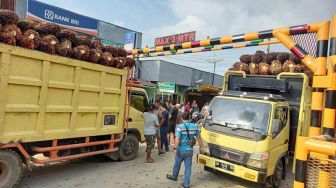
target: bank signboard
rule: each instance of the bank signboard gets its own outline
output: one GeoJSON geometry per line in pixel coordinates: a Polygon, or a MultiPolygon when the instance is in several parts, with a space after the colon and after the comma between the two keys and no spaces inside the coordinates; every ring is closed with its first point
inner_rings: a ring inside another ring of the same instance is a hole
{"type": "Polygon", "coordinates": [[[63,27],[64,27],[80,32],[88,34],[97,36],[98,20],[78,14],[67,10],[46,4],[38,1],[32,0],[28,0],[28,5],[26,18],[31,20],[40,21],[52,22],[58,24],[63,27]]]}
{"type": "Polygon", "coordinates": [[[191,31],[193,32],[190,32],[178,34],[167,36],[156,38],[155,39],[155,46],[167,45],[179,43],[195,41],[196,36],[196,32],[195,31],[191,31]]]}
{"type": "Polygon", "coordinates": [[[175,83],[171,82],[159,82],[157,83],[158,87],[158,91],[164,93],[175,93],[175,83]]]}

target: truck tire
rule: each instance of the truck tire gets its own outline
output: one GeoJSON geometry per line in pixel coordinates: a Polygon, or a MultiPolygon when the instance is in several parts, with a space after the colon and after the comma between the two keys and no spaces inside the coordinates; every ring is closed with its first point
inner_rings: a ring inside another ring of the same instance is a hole
{"type": "Polygon", "coordinates": [[[0,187],[5,188],[10,188],[15,186],[20,180],[22,176],[22,171],[23,165],[22,161],[20,157],[15,151],[9,150],[0,150],[0,187]]]}
{"type": "Polygon", "coordinates": [[[131,134],[129,134],[126,138],[121,141],[119,145],[119,160],[123,161],[127,161],[131,160],[135,158],[138,152],[139,148],[139,142],[136,136],[131,134]]]}
{"type": "Polygon", "coordinates": [[[275,169],[273,175],[267,178],[265,186],[267,188],[279,188],[280,186],[283,175],[284,168],[283,165],[282,160],[279,160],[275,167],[275,169]]]}

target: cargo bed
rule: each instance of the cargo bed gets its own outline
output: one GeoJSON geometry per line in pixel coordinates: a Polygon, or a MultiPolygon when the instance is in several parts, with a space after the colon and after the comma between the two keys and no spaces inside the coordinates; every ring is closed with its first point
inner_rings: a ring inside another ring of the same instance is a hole
{"type": "Polygon", "coordinates": [[[116,134],[123,132],[123,127],[125,108],[127,70],[119,69],[49,54],[42,52],[4,44],[0,44],[0,143],[4,144],[11,142],[29,142],[58,139],[99,135],[116,134]]]}

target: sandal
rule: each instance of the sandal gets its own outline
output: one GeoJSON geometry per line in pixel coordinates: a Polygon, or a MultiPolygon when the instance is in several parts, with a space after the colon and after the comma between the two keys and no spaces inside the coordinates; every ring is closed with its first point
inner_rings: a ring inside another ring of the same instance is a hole
{"type": "Polygon", "coordinates": [[[189,188],[189,186],[186,186],[182,183],[179,185],[184,188],[189,188]]]}
{"type": "Polygon", "coordinates": [[[177,181],[177,179],[175,179],[172,175],[168,174],[167,173],[166,178],[173,181],[177,181]]]}

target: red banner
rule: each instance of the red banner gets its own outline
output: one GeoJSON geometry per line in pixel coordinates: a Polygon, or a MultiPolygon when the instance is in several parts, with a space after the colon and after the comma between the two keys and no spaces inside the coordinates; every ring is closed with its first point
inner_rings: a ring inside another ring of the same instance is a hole
{"type": "Polygon", "coordinates": [[[195,41],[196,32],[195,31],[191,31],[193,32],[190,32],[178,34],[167,36],[162,37],[158,38],[155,38],[155,46],[168,45],[178,43],[188,42],[195,41]]]}

